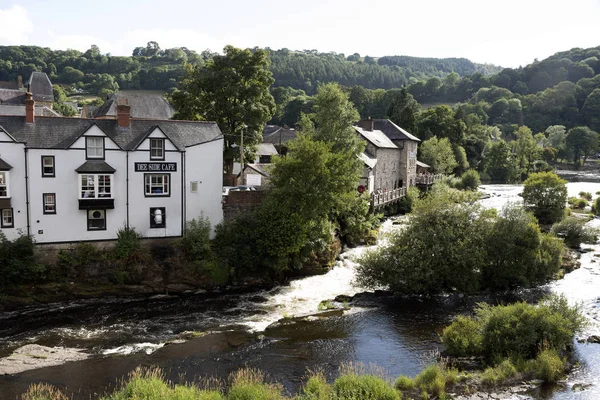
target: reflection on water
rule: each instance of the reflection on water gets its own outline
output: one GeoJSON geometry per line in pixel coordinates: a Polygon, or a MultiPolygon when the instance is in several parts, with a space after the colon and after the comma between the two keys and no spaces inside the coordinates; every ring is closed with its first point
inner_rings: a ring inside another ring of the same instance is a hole
{"type": "MultiPolygon", "coordinates": [[[[74,302],[31,309],[17,313],[0,313],[0,355],[10,354],[13,349],[26,343],[84,348],[96,355],[90,360],[0,377],[0,397],[9,399],[24,391],[31,382],[46,381],[68,389],[75,399],[88,399],[114,385],[116,381],[138,365],[156,365],[165,369],[169,378],[178,381],[184,376],[189,382],[200,376],[225,376],[241,366],[259,367],[291,392],[296,392],[309,370],[320,369],[332,378],[342,363],[350,361],[377,364],[394,377],[400,374],[415,375],[427,360],[431,351],[438,348],[440,331],[457,314],[469,313],[479,301],[487,301],[493,304],[521,299],[534,300],[548,291],[566,294],[570,300],[583,302],[584,310],[593,323],[584,336],[600,331],[598,303],[600,276],[598,267],[600,248],[594,245],[582,258],[582,268],[567,275],[564,279],[537,290],[528,290],[501,296],[471,297],[449,296],[429,300],[417,299],[380,298],[362,301],[349,314],[326,319],[265,328],[284,316],[316,312],[320,301],[341,294],[352,295],[362,290],[352,285],[355,263],[351,258],[364,252],[364,247],[347,251],[329,274],[296,280],[287,286],[250,294],[228,294],[213,298],[204,295],[148,300],[114,299],[74,302]],[[164,345],[184,331],[200,331],[208,334],[182,344],[164,345]]],[[[577,344],[576,349],[583,365],[569,379],[564,388],[547,395],[556,399],[600,399],[600,345],[577,344]],[[595,385],[582,392],[572,392],[573,384],[591,382],[595,385]]],[[[481,201],[484,206],[500,208],[509,201],[520,202],[521,185],[486,185],[481,189],[491,197],[481,201]]],[[[576,195],[580,191],[597,192],[600,188],[600,183],[568,183],[569,195],[576,195]]],[[[383,231],[395,229],[388,220],[383,231]]]]}

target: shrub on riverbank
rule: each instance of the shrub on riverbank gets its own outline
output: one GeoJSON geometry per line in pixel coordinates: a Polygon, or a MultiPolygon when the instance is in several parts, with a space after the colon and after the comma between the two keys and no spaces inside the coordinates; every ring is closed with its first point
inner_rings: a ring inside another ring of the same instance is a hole
{"type": "Polygon", "coordinates": [[[550,172],[531,173],[524,183],[524,188],[522,194],[525,206],[532,212],[541,224],[551,224],[561,220],[563,216],[567,197],[566,181],[560,178],[555,174],[550,172]]]}
{"type": "Polygon", "coordinates": [[[407,228],[392,235],[389,240],[389,245],[367,253],[361,260],[357,272],[357,280],[362,285],[373,288],[384,286],[399,294],[434,294],[446,292],[473,292],[483,289],[498,290],[544,282],[560,270],[562,243],[554,237],[542,233],[535,219],[521,208],[513,205],[507,206],[500,215],[482,211],[481,207],[475,203],[472,192],[461,192],[441,186],[434,189],[428,197],[418,202],[410,219],[407,228]]]}
{"type": "Polygon", "coordinates": [[[576,249],[579,248],[582,243],[595,243],[598,238],[598,232],[594,229],[586,227],[586,221],[579,218],[572,217],[568,217],[553,225],[551,231],[559,237],[563,238],[564,242],[568,247],[576,249]]]}
{"type": "Polygon", "coordinates": [[[443,330],[442,339],[449,354],[457,356],[485,356],[488,361],[495,364],[508,357],[523,357],[527,359],[535,358],[540,348],[563,351],[571,344],[575,333],[583,327],[585,319],[576,307],[570,307],[564,297],[552,297],[542,301],[536,306],[521,302],[505,306],[498,306],[492,307],[485,304],[480,305],[475,313],[475,317],[460,317],[443,330]],[[472,337],[481,337],[481,346],[456,345],[459,343],[480,342],[472,337]]]}
{"type": "Polygon", "coordinates": [[[35,246],[33,238],[25,235],[21,235],[12,241],[7,239],[3,232],[0,231],[0,287],[8,285],[34,281],[42,275],[44,268],[39,264],[34,252],[35,246]]]}

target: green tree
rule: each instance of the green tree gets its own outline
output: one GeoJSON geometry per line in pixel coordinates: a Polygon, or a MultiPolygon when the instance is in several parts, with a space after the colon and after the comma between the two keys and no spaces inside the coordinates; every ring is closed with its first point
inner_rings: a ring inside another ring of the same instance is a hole
{"type": "Polygon", "coordinates": [[[430,165],[434,173],[443,173],[447,174],[451,173],[458,164],[456,160],[453,148],[448,138],[444,138],[438,139],[435,135],[433,137],[423,142],[420,147],[421,156],[420,157],[423,162],[430,165]]]}
{"type": "Polygon", "coordinates": [[[533,136],[531,129],[525,126],[520,126],[516,133],[517,141],[512,142],[513,148],[519,167],[524,170],[527,175],[533,166],[533,162],[537,159],[541,149],[537,145],[536,141],[533,136]]]}
{"type": "Polygon", "coordinates": [[[492,142],[486,152],[485,159],[485,165],[484,170],[492,181],[501,182],[512,182],[517,180],[517,168],[516,161],[511,153],[509,145],[503,140],[492,142]]]}
{"type": "Polygon", "coordinates": [[[548,127],[545,132],[549,142],[549,145],[554,148],[558,149],[565,144],[566,134],[566,130],[565,126],[561,125],[554,125],[548,127]]]}
{"type": "Polygon", "coordinates": [[[585,101],[581,110],[583,114],[585,122],[590,128],[596,131],[600,131],[600,87],[593,90],[588,96],[585,101]]]}
{"type": "Polygon", "coordinates": [[[268,87],[274,82],[269,67],[268,53],[261,49],[252,52],[248,49],[243,50],[230,46],[226,46],[223,55],[216,55],[203,65],[186,65],[186,75],[180,83],[179,89],[172,94],[172,102],[176,110],[175,118],[193,120],[208,120],[216,122],[224,135],[224,168],[227,173],[231,173],[234,159],[239,157],[239,147],[242,134],[244,135],[244,145],[251,147],[261,142],[263,125],[272,117],[275,111],[275,103],[268,87]]]}
{"type": "Polygon", "coordinates": [[[566,181],[560,178],[555,174],[551,172],[540,172],[531,174],[524,183],[524,187],[522,195],[525,206],[532,211],[535,216],[541,224],[551,224],[561,220],[563,216],[566,205],[567,195],[566,181]]]}
{"type": "Polygon", "coordinates": [[[565,141],[566,146],[571,150],[573,157],[573,162],[575,166],[580,166],[581,156],[584,164],[587,158],[597,150],[598,146],[598,133],[593,131],[587,127],[575,127],[568,131],[565,141]]]}

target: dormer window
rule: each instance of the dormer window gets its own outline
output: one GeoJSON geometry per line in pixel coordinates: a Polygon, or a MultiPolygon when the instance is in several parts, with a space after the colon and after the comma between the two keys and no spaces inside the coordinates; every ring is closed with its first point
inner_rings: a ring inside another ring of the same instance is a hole
{"type": "Polygon", "coordinates": [[[9,172],[7,171],[0,171],[0,198],[6,198],[10,197],[9,187],[8,182],[9,176],[9,172]]]}
{"type": "Polygon", "coordinates": [[[86,137],[86,159],[104,159],[104,137],[86,137]]]}
{"type": "Polygon", "coordinates": [[[150,159],[153,160],[164,160],[165,158],[165,140],[161,138],[150,138],[150,159]]]}

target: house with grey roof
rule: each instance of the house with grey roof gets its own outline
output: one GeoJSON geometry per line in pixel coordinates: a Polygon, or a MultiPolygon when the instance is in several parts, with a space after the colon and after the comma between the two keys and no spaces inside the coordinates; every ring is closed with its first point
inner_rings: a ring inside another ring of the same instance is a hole
{"type": "Polygon", "coordinates": [[[365,152],[359,156],[364,164],[364,170],[361,179],[361,189],[371,194],[381,195],[386,200],[377,202],[382,205],[395,201],[405,194],[408,187],[416,186],[417,147],[420,140],[405,130],[387,119],[369,119],[359,121],[354,128],[359,135],[366,141],[365,152]]]}
{"type": "Polygon", "coordinates": [[[51,108],[53,104],[54,100],[54,96],[51,82],[47,74],[43,72],[32,72],[32,73],[27,83],[27,91],[33,93],[33,99],[38,105],[45,106],[51,108]]]}
{"type": "Polygon", "coordinates": [[[93,119],[38,116],[35,112],[35,99],[28,93],[25,115],[0,116],[0,229],[10,240],[22,233],[30,235],[40,244],[115,240],[119,229],[125,226],[133,227],[145,238],[179,237],[184,234],[186,222],[201,215],[208,217],[213,227],[221,221],[222,163],[223,136],[216,123],[152,119],[133,119],[130,105],[117,105],[117,119],[93,119]]]}
{"type": "Polygon", "coordinates": [[[25,116],[25,104],[27,91],[32,93],[35,104],[35,115],[53,117],[61,115],[52,110],[54,99],[52,84],[46,73],[40,72],[33,72],[26,84],[26,88],[23,84],[20,75],[14,84],[10,85],[6,83],[0,85],[0,116],[25,116]]]}
{"type": "Polygon", "coordinates": [[[175,111],[171,104],[166,100],[162,94],[150,93],[143,91],[133,91],[129,92],[116,92],[109,96],[105,103],[99,109],[95,111],[94,118],[105,119],[117,118],[117,104],[128,104],[131,108],[131,118],[142,119],[156,119],[167,120],[173,118],[175,111]]]}

